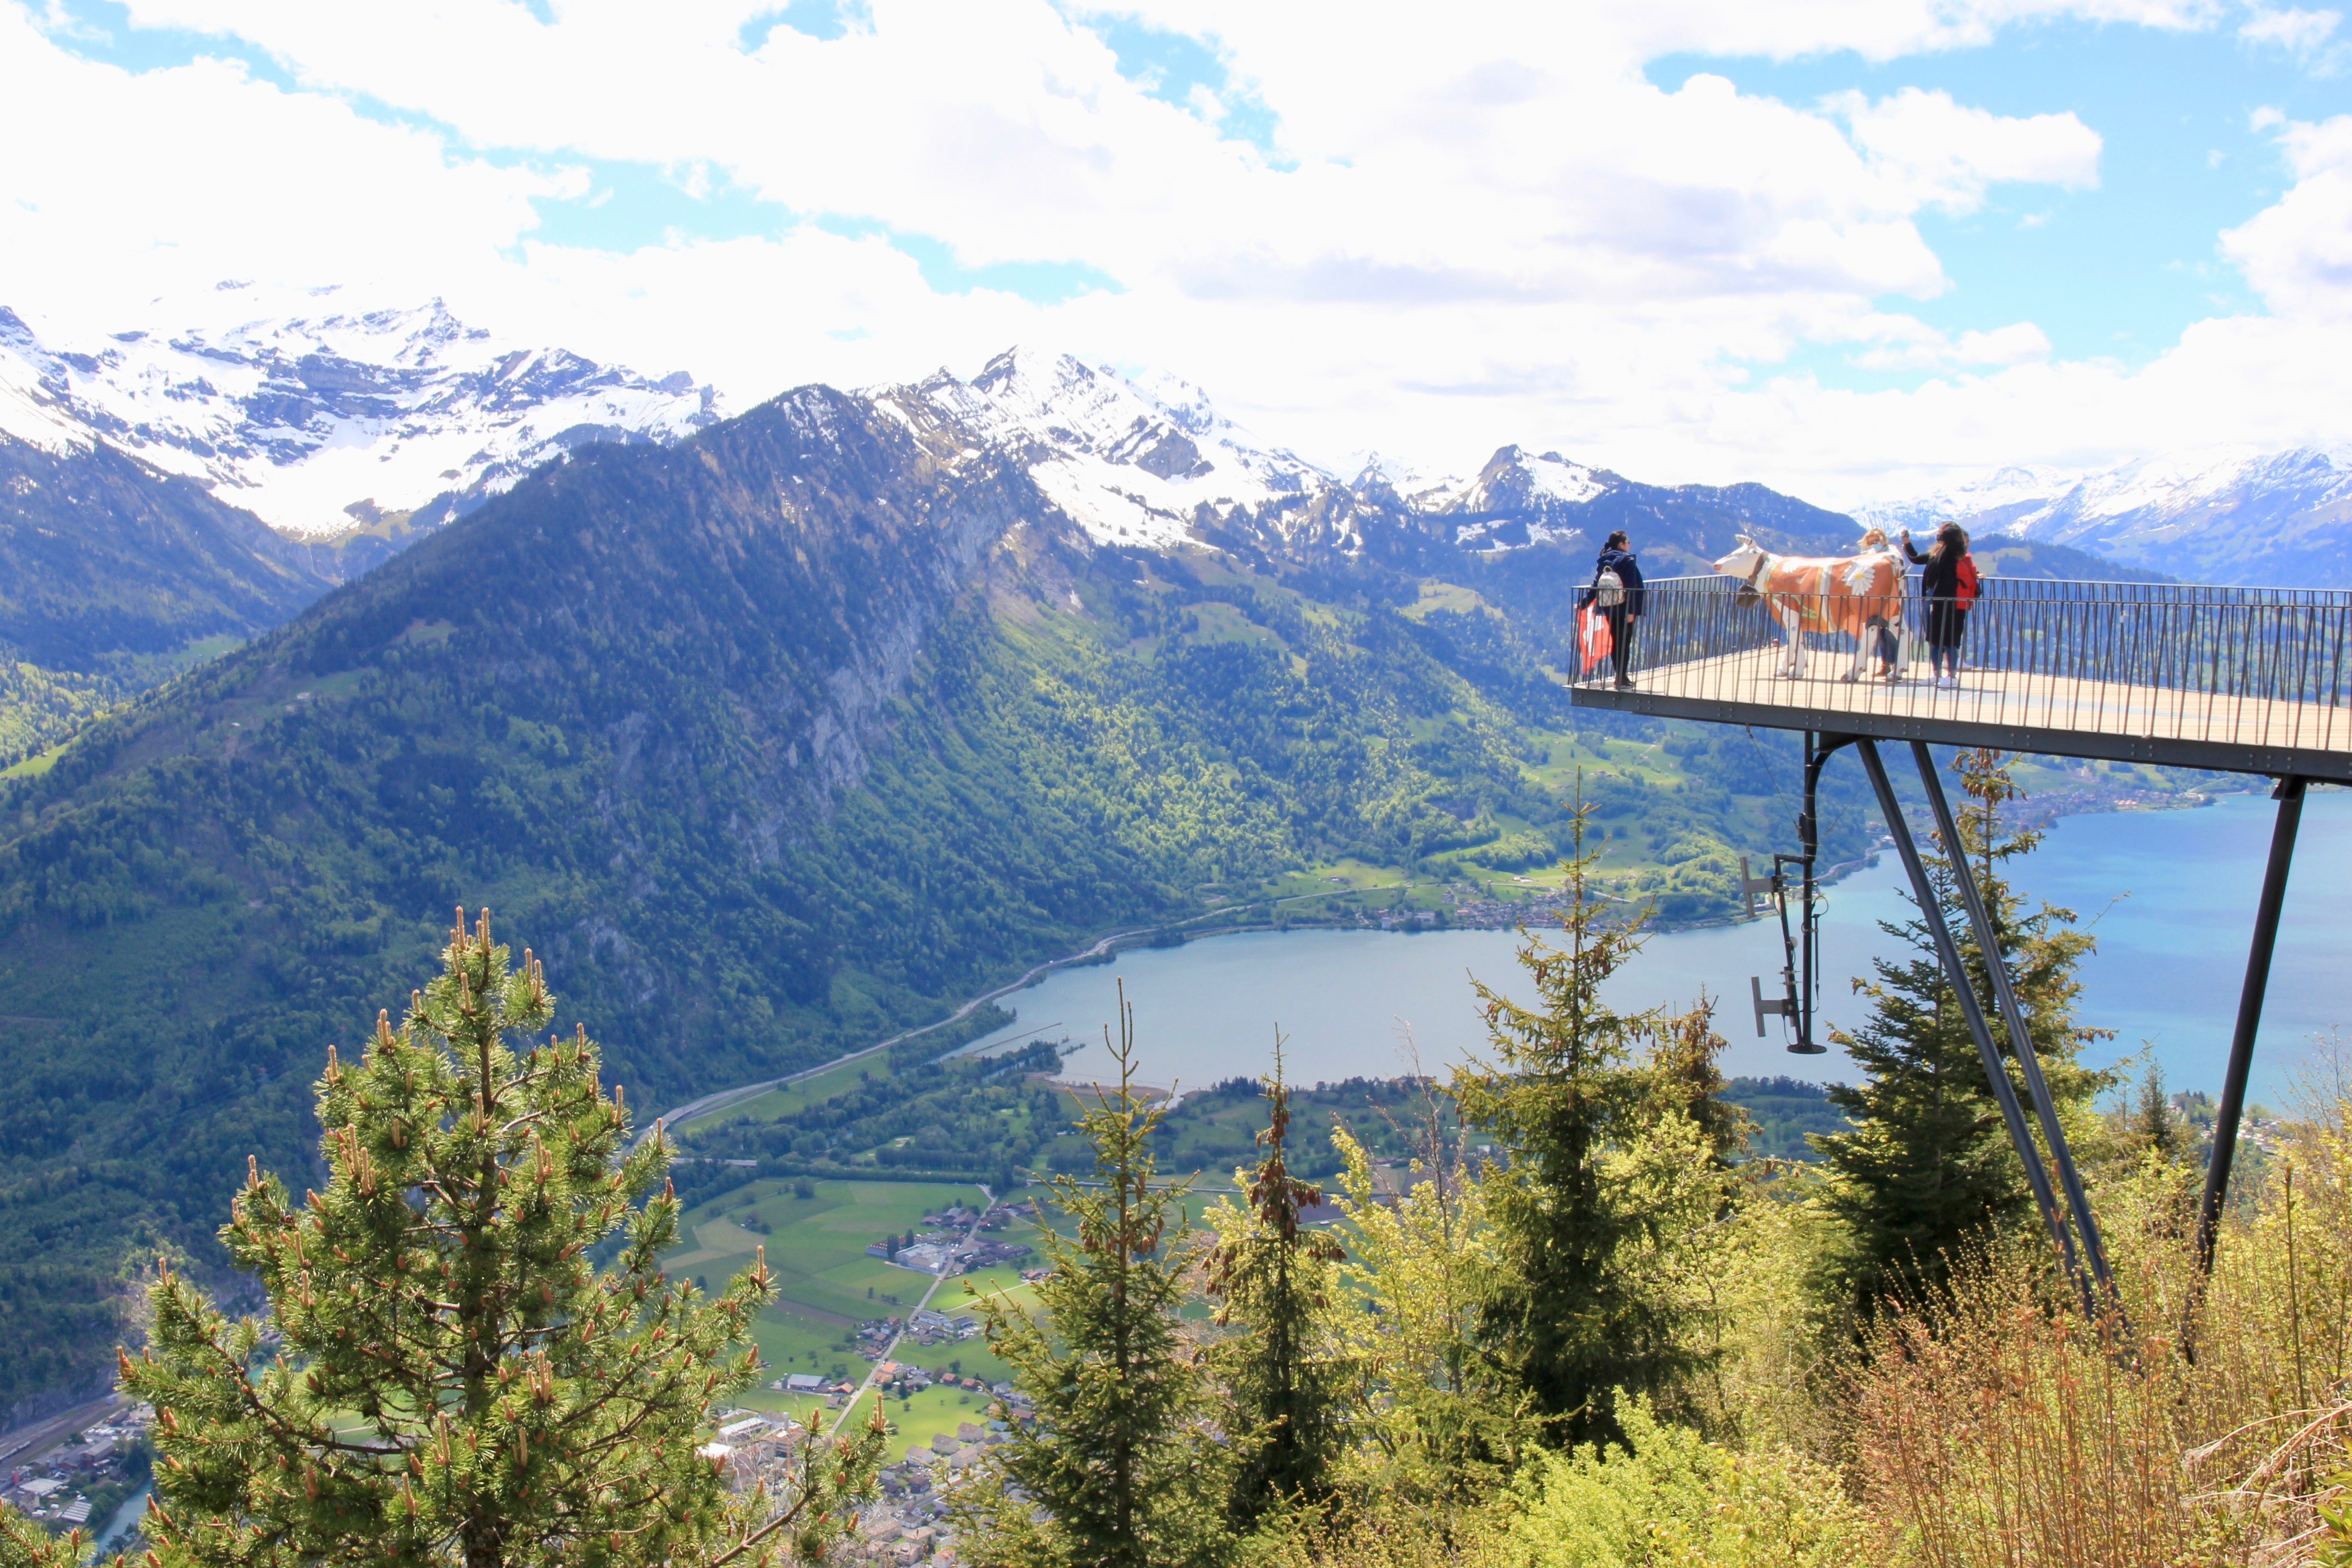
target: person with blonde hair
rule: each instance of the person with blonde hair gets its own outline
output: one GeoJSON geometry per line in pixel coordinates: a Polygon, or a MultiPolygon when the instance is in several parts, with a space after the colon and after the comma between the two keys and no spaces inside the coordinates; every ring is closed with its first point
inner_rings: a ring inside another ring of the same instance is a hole
{"type": "MultiPolygon", "coordinates": [[[[1899,653],[1898,626],[1881,619],[1874,619],[1877,647],[1878,668],[1875,673],[1881,679],[1891,680],[1895,678],[1899,653]]],[[[1874,525],[1867,529],[1857,547],[1856,555],[1876,552],[1895,553],[1884,528],[1874,525]]]]}

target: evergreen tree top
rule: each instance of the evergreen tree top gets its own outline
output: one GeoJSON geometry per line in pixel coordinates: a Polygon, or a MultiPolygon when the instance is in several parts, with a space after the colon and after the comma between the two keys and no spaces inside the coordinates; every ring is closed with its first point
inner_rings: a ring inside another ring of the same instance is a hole
{"type": "Polygon", "coordinates": [[[299,1202],[254,1162],[221,1236],[233,1258],[262,1281],[280,1344],[265,1357],[263,1319],[228,1320],[181,1276],[159,1270],[149,1348],[122,1363],[124,1387],[156,1406],[157,1493],[146,1528],[164,1563],[586,1564],[772,1563],[823,1547],[873,1471],[879,1432],[835,1450],[807,1438],[794,1497],[737,1497],[697,1439],[712,1401],[746,1384],[759,1370],[749,1326],[773,1292],[763,1258],[713,1299],[660,1271],[658,1258],[676,1239],[679,1205],[664,1176],[670,1154],[660,1127],[633,1148],[622,1090],[601,1091],[597,1049],[583,1032],[522,1044],[552,1017],[554,1001],[531,954],[514,969],[485,911],[470,932],[460,912],[437,977],[413,1000],[398,1031],[380,1013],[373,1039],[355,1066],[331,1051],[317,1089],[328,1182],[299,1202]],[[609,1272],[592,1265],[591,1251],[617,1234],[621,1247],[609,1272]]]}

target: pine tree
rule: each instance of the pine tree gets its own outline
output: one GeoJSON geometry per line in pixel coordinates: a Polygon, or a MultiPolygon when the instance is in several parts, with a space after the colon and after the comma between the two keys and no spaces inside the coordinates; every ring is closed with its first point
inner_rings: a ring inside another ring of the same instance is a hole
{"type": "Polygon", "coordinates": [[[414,998],[398,1032],[383,1014],[362,1061],[347,1066],[331,1049],[317,1095],[328,1181],[299,1204],[252,1163],[221,1239],[268,1294],[269,1317],[229,1321],[184,1278],[166,1272],[151,1291],[150,1348],[123,1363],[123,1386],[156,1406],[157,1492],[145,1529],[165,1564],[605,1565],[764,1563],[821,1552],[874,1474],[881,1432],[841,1447],[808,1439],[793,1497],[732,1496],[718,1462],[696,1452],[710,1402],[745,1385],[758,1368],[748,1329],[772,1290],[763,1258],[714,1300],[666,1278],[657,1259],[676,1239],[679,1205],[662,1177],[670,1155],[660,1131],[633,1147],[621,1089],[602,1095],[598,1051],[583,1031],[526,1044],[554,1010],[540,965],[527,953],[519,972],[491,939],[488,911],[469,934],[460,913],[437,978],[414,998]],[[610,1272],[592,1264],[592,1252],[621,1233],[610,1272]]]}
{"type": "Polygon", "coordinates": [[[1724,1043],[1707,1026],[1706,1012],[1619,1014],[1603,1000],[1600,987],[1643,943],[1636,925],[1593,896],[1582,806],[1576,810],[1560,947],[1532,937],[1519,952],[1540,1001],[1527,1007],[1478,983],[1494,1058],[1456,1068],[1452,1084],[1464,1122],[1496,1133],[1508,1154],[1506,1167],[1486,1176],[1487,1202],[1506,1260],[1503,1281],[1483,1313],[1488,1351],[1520,1379],[1551,1442],[1618,1441],[1617,1394],[1651,1395],[1670,1405],[1711,1357],[1702,1330],[1711,1308],[1677,1255],[1706,1242],[1702,1230],[1719,1218],[1738,1190],[1727,1166],[1742,1125],[1712,1101],[1713,1061],[1724,1043]]]}
{"type": "Polygon", "coordinates": [[[1041,1320],[993,1295],[978,1300],[991,1347],[1014,1369],[1013,1382],[1034,1400],[1034,1411],[995,1452],[995,1468],[956,1498],[966,1562],[1013,1568],[1190,1568],[1223,1562],[1233,1548],[1226,1519],[1230,1452],[1210,1429],[1207,1380],[1177,1325],[1196,1261],[1181,1215],[1189,1181],[1158,1185],[1150,1142],[1164,1113],[1134,1092],[1132,1012],[1120,992],[1118,1043],[1105,1039],[1119,1068],[1116,1091],[1098,1089],[1076,1124],[1094,1153],[1092,1180],[1056,1174],[1049,1200],[1076,1227],[1075,1240],[1049,1228],[1040,1233],[1050,1275],[1035,1288],[1041,1320]]]}
{"type": "MultiPolygon", "coordinates": [[[[79,1528],[55,1537],[39,1523],[5,1503],[0,1503],[0,1562],[11,1568],[81,1568],[88,1555],[89,1537],[79,1528]]],[[[119,1554],[112,1560],[113,1568],[121,1568],[127,1559],[119,1554]]]]}
{"type": "Polygon", "coordinates": [[[1254,1173],[1235,1172],[1248,1206],[1220,1199],[1207,1216],[1219,1237],[1208,1258],[1208,1292],[1223,1302],[1215,1321],[1222,1326],[1240,1325],[1240,1332],[1218,1346],[1213,1362],[1227,1390],[1228,1429],[1242,1446],[1233,1492],[1233,1513],[1243,1529],[1286,1503],[1317,1501],[1330,1491],[1332,1465],[1345,1438],[1342,1402],[1349,1370],[1334,1354],[1325,1326],[1338,1283],[1333,1267],[1347,1257],[1335,1240],[1302,1226],[1301,1215],[1324,1202],[1321,1189],[1289,1175],[1286,1161],[1289,1098],[1277,1040],[1274,1074],[1264,1081],[1269,1124],[1258,1140],[1265,1153],[1254,1173]]]}
{"type": "MultiPolygon", "coordinates": [[[[1855,984],[1872,1002],[1872,1014],[1857,1030],[1831,1032],[1867,1073],[1860,1087],[1832,1086],[1828,1097],[1853,1123],[1850,1131],[1811,1137],[1831,1173],[1822,1200],[1844,1232],[1833,1281],[1860,1311],[1890,1295],[1910,1299],[1940,1289],[1957,1261],[2039,1217],[1977,1049],[1922,920],[1883,928],[1912,944],[1909,959],[1876,961],[1877,980],[1855,984]]],[[[1979,997],[1992,996],[1984,961],[1959,900],[1956,876],[1969,874],[1977,883],[2050,1090],[2064,1114],[2074,1115],[2108,1080],[2076,1061],[2081,1046],[2105,1034],[2075,1024],[2076,966],[2095,940],[2073,928],[2074,912],[2042,903],[2030,909],[2000,868],[2041,843],[2039,831],[2005,831],[1999,810],[2021,795],[2000,752],[1962,752],[1955,763],[1968,803],[1955,816],[1962,842],[1924,858],[1979,997]]],[[[2022,1103],[2024,1082],[1988,999],[1988,1014],[2022,1103]]]]}
{"type": "Polygon", "coordinates": [[[2151,1059],[2144,1076],[2138,1095],[2137,1132],[2147,1149],[2168,1164],[2178,1163],[2185,1156],[2190,1141],[2183,1120],[2171,1102],[2161,1065],[2151,1059]]]}

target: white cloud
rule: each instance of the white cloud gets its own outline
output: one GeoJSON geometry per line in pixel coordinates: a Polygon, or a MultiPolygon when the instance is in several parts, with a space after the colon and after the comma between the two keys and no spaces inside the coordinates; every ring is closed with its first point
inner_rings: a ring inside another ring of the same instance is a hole
{"type": "Polygon", "coordinates": [[[2326,9],[2311,10],[2291,7],[2278,10],[2257,10],[2238,29],[2239,36],[2252,43],[2274,45],[2298,56],[2309,57],[2327,40],[2342,19],[2339,12],[2326,9]]]}
{"type": "Polygon", "coordinates": [[[264,270],[318,283],[372,274],[418,280],[471,272],[537,221],[530,198],[585,193],[578,174],[500,168],[451,153],[436,135],[364,121],[336,100],[255,82],[239,64],[205,59],[139,77],[76,58],[50,46],[13,6],[0,5],[0,142],[13,149],[0,177],[0,252],[9,289],[61,303],[89,295],[149,293],[264,270]]]}
{"type": "Polygon", "coordinates": [[[2221,246],[2273,311],[2287,317],[2352,321],[2352,115],[2340,115],[2317,124],[2284,121],[2279,141],[2295,184],[2273,205],[2221,237],[2221,246]]]}
{"type": "Polygon", "coordinates": [[[2010,365],[2043,361],[2052,353],[2052,345],[2042,330],[2032,322],[2018,322],[1989,331],[1968,331],[1954,338],[1914,321],[1902,321],[1897,329],[1889,332],[1890,341],[1855,356],[1854,363],[1864,368],[1881,371],[1985,365],[2010,365]]]}
{"type": "Polygon", "coordinates": [[[1336,0],[1141,0],[1122,9],[1144,24],[1209,41],[1232,79],[1170,104],[1126,77],[1104,39],[1045,0],[875,0],[869,21],[828,42],[778,26],[750,53],[740,33],[770,0],[550,0],[551,23],[506,0],[422,0],[393,8],[290,0],[129,0],[131,21],[245,40],[301,86],[287,92],[219,62],[136,75],[74,57],[9,0],[0,5],[0,298],[102,316],[110,302],[236,276],[344,282],[390,300],[443,294],[460,313],[657,374],[679,368],[719,380],[737,407],[811,379],[856,384],[976,364],[1014,340],[1184,374],[1269,437],[1334,457],[1371,445],[1428,466],[1463,468],[1513,438],[1664,480],[1761,478],[1831,500],[1944,466],[2112,460],[2184,431],[2301,429],[2345,401],[2342,166],[2326,126],[2285,132],[2296,188],[2226,242],[2279,319],[2208,321],[2144,371],[2058,361],[2036,323],[1942,332],[1885,303],[1949,289],[1919,217],[1979,211],[2002,183],[2077,191],[2098,184],[2101,138],[2072,112],[2002,116],[1935,91],[1783,104],[1704,72],[1662,89],[1641,68],[1663,52],[1895,55],[1979,43],[2015,23],[2062,16],[2169,28],[2219,26],[2219,4],[2008,0],[1622,0],[1575,5],[1338,4],[1336,0]],[[792,215],[758,238],[663,237],[605,251],[545,238],[533,205],[611,190],[583,170],[615,163],[669,171],[686,192],[745,191],[792,215]],[[1048,306],[1000,291],[936,287],[876,229],[937,239],[962,264],[1079,263],[1118,285],[1048,306]],[[1914,391],[1845,393],[1773,367],[1822,344],[1870,366],[1934,373],[1914,391]],[[1237,104],[1263,103],[1275,120],[1273,153],[1223,133],[1237,104]]]}
{"type": "Polygon", "coordinates": [[[2011,118],[1957,103],[1948,93],[1907,88],[1874,104],[1859,93],[1838,94],[1830,103],[1851,126],[1853,138],[1879,171],[1901,190],[1903,202],[1963,215],[1979,208],[1990,184],[2005,182],[2048,184],[2074,190],[2096,186],[2102,139],[2072,112],[2011,118]]]}

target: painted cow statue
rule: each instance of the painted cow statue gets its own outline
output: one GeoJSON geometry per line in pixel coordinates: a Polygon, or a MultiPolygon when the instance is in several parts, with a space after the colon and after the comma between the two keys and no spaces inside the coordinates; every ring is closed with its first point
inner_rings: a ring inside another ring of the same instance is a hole
{"type": "Polygon", "coordinates": [[[1905,630],[1903,609],[1906,574],[1903,560],[1890,549],[1868,549],[1850,557],[1815,558],[1777,555],[1743,534],[1732,553],[1711,563],[1715,572],[1738,578],[1761,599],[1785,634],[1786,650],[1777,673],[1784,679],[1802,679],[1807,659],[1803,633],[1843,633],[1854,637],[1853,662],[1843,679],[1851,682],[1860,678],[1881,626],[1893,631],[1898,649],[1893,673],[1899,678],[1909,661],[1910,640],[1905,630]]]}

